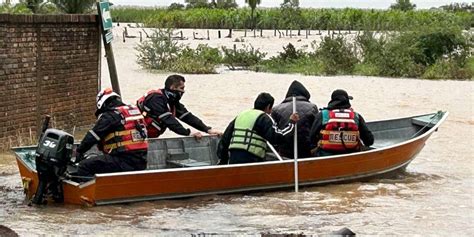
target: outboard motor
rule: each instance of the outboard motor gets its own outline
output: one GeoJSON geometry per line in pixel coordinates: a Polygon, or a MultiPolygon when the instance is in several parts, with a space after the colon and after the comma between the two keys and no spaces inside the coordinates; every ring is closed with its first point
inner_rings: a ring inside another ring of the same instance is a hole
{"type": "Polygon", "coordinates": [[[35,204],[42,204],[46,203],[45,196],[51,194],[54,201],[60,203],[64,200],[61,180],[63,179],[63,176],[67,169],[67,166],[71,159],[72,155],[74,139],[72,135],[63,131],[56,129],[47,129],[40,139],[35,156],[36,169],[39,177],[39,183],[36,192],[32,201],[35,204]]]}

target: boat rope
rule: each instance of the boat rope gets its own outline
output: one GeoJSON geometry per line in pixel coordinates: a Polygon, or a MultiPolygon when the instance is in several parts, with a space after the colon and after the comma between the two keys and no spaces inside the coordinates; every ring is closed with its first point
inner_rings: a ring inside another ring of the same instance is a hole
{"type": "Polygon", "coordinates": [[[443,114],[443,112],[442,111],[438,111],[437,113],[432,116],[430,121],[420,129],[413,135],[410,138],[410,139],[415,137],[419,135],[425,128],[432,124],[433,121],[443,114]]]}

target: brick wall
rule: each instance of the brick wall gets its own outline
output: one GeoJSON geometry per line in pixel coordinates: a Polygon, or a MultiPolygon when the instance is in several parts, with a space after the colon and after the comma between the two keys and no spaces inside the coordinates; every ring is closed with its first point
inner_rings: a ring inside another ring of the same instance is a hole
{"type": "Polygon", "coordinates": [[[71,132],[74,128],[89,126],[94,123],[95,99],[99,82],[99,75],[100,33],[96,15],[16,15],[0,14],[0,150],[4,150],[12,146],[24,145],[36,142],[37,133],[41,126],[41,121],[45,114],[51,115],[53,127],[71,132]]]}

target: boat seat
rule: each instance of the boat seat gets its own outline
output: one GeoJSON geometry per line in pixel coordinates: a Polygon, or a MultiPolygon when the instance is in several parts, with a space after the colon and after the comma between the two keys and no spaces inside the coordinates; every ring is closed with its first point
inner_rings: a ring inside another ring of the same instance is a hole
{"type": "Polygon", "coordinates": [[[181,152],[183,153],[168,153],[167,156],[167,160],[182,160],[189,159],[189,154],[185,152],[181,152]]]}
{"type": "Polygon", "coordinates": [[[174,168],[183,167],[197,167],[204,166],[208,166],[211,164],[208,162],[203,162],[192,159],[187,159],[183,160],[167,160],[167,164],[174,168]]]}
{"type": "Polygon", "coordinates": [[[207,166],[211,164],[209,162],[205,162],[199,161],[192,159],[189,158],[189,154],[184,152],[182,153],[171,153],[167,154],[167,158],[166,163],[173,168],[184,167],[192,167],[207,166]]]}

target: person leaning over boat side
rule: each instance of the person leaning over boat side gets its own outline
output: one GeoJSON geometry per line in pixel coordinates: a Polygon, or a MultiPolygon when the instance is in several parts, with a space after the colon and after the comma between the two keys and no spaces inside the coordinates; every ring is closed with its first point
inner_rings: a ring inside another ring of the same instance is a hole
{"type": "Polygon", "coordinates": [[[114,92],[109,87],[100,91],[97,97],[97,110],[95,114],[98,118],[94,126],[86,135],[76,150],[76,162],[78,162],[78,171],[72,175],[83,176],[92,176],[97,173],[105,173],[127,171],[144,170],[147,166],[146,156],[147,156],[148,145],[144,119],[137,107],[133,105],[125,105],[121,100],[120,96],[114,92]],[[84,159],[84,153],[91,149],[96,143],[98,148],[105,155],[86,159],[84,159]]]}
{"type": "Polygon", "coordinates": [[[310,133],[310,139],[318,146],[313,151],[313,155],[318,156],[322,156],[349,153],[359,151],[365,146],[368,147],[374,143],[374,137],[372,133],[368,128],[362,116],[351,108],[350,100],[353,98],[346,91],[340,89],[333,91],[329,105],[319,112],[312,126],[310,133]]]}
{"type": "Polygon", "coordinates": [[[284,141],[284,137],[293,134],[294,125],[299,119],[298,114],[291,114],[288,125],[283,129],[279,129],[277,125],[273,120],[270,115],[274,101],[274,99],[269,93],[260,93],[254,103],[254,109],[246,110],[242,112],[229,124],[221,138],[217,150],[217,155],[219,159],[219,164],[232,164],[258,162],[263,161],[267,148],[267,141],[273,144],[278,144],[284,141]]]}
{"type": "MultiPolygon", "coordinates": [[[[311,96],[307,89],[299,82],[295,80],[291,84],[288,90],[285,98],[282,103],[273,108],[271,115],[280,128],[287,125],[289,121],[289,117],[293,112],[293,97],[296,97],[296,110],[300,118],[297,124],[298,148],[298,157],[303,158],[310,157],[311,153],[312,143],[309,137],[310,130],[313,123],[318,112],[318,107],[309,101],[311,96]]],[[[285,142],[279,145],[278,150],[281,155],[285,157],[292,158],[294,157],[294,138],[289,136],[285,137],[285,142]]]]}
{"type": "Polygon", "coordinates": [[[164,133],[167,128],[180,135],[186,136],[190,135],[199,139],[203,135],[199,132],[191,133],[191,130],[183,127],[178,120],[178,119],[184,122],[198,130],[213,135],[223,135],[220,131],[215,130],[203,123],[202,120],[197,117],[187,110],[184,105],[179,102],[184,93],[185,83],[185,77],[178,75],[170,75],[165,82],[165,88],[156,90],[150,90],[143,96],[137,100],[137,105],[145,117],[145,122],[147,126],[148,136],[150,138],[155,138],[164,133]]]}

